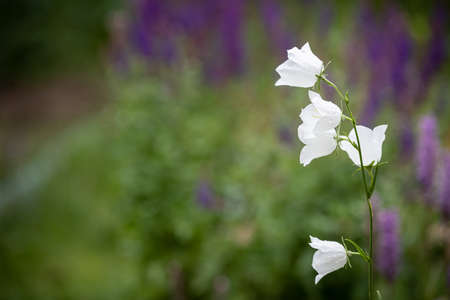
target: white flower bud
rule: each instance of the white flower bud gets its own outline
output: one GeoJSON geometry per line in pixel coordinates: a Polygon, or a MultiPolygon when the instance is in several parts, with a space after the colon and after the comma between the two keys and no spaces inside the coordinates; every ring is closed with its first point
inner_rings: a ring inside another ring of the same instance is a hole
{"type": "Polygon", "coordinates": [[[309,244],[312,248],[317,249],[313,257],[312,266],[318,273],[315,278],[315,284],[317,284],[324,276],[345,266],[347,262],[347,255],[346,250],[343,245],[337,242],[331,241],[323,241],[317,238],[310,236],[311,241],[309,244]]]}

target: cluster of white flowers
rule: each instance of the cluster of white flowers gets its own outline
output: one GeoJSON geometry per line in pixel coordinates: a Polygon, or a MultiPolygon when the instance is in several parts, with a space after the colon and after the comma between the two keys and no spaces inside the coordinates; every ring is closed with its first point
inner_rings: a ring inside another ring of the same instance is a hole
{"type": "MultiPolygon", "coordinates": [[[[352,144],[356,144],[356,136],[353,129],[346,138],[337,137],[335,128],[340,124],[342,115],[341,109],[335,104],[330,101],[326,101],[316,92],[309,90],[308,92],[311,103],[301,111],[300,117],[303,122],[298,128],[298,136],[301,142],[305,145],[300,154],[300,163],[306,166],[314,159],[331,154],[336,149],[338,142],[338,138],[341,140],[339,143],[340,148],[347,153],[350,158],[356,165],[360,166],[360,161],[358,152],[352,144]]],[[[311,50],[309,43],[305,43],[301,49],[295,47],[287,51],[288,57],[286,61],[276,68],[277,73],[280,75],[280,79],[274,84],[277,86],[284,85],[296,87],[310,88],[314,86],[319,77],[324,72],[324,64],[311,50]]],[[[364,126],[358,125],[357,128],[359,135],[363,157],[363,166],[374,165],[381,161],[382,145],[385,138],[386,125],[377,126],[372,130],[364,126]]]]}
{"type": "MultiPolygon", "coordinates": [[[[346,152],[354,164],[361,167],[361,161],[363,166],[375,166],[380,162],[382,154],[382,145],[385,139],[386,125],[377,126],[373,130],[364,126],[356,125],[355,119],[343,115],[341,108],[332,102],[325,100],[315,91],[309,89],[308,94],[311,103],[301,110],[300,117],[302,122],[298,128],[298,136],[301,142],[305,145],[300,152],[300,163],[306,166],[314,159],[328,155],[334,152],[338,145],[342,150],[346,152]],[[335,131],[343,118],[352,120],[354,127],[346,137],[335,131]]],[[[320,78],[337,89],[338,88],[324,77],[325,65],[311,50],[309,43],[305,43],[301,49],[295,47],[287,51],[288,59],[275,69],[281,78],[275,83],[276,87],[281,85],[306,88],[313,88],[320,78]]],[[[317,249],[313,258],[312,266],[318,273],[315,280],[316,285],[321,278],[331,272],[344,267],[348,260],[347,255],[352,254],[339,242],[324,241],[311,237],[310,247],[317,249]]],[[[348,102],[348,98],[340,93],[341,98],[348,102]]]]}
{"type": "Polygon", "coordinates": [[[303,109],[300,114],[300,117],[303,122],[298,128],[298,137],[305,145],[301,151],[300,156],[300,162],[305,166],[309,164],[313,159],[331,154],[335,149],[337,145],[336,132],[335,128],[339,125],[341,118],[342,112],[338,106],[331,102],[323,100],[319,94],[309,89],[309,96],[311,103],[303,109]]]}

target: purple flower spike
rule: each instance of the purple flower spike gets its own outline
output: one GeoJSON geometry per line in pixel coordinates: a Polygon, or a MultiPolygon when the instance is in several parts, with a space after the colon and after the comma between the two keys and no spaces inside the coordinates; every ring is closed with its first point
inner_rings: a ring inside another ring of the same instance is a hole
{"type": "Polygon", "coordinates": [[[319,28],[319,32],[321,36],[325,36],[328,32],[332,25],[334,20],[335,14],[336,9],[332,3],[333,2],[325,2],[320,6],[319,15],[319,21],[320,19],[319,28]]]}
{"type": "Polygon", "coordinates": [[[437,134],[437,122],[435,117],[430,115],[422,118],[420,122],[420,127],[419,140],[416,148],[417,150],[416,154],[417,164],[417,178],[424,192],[427,194],[431,191],[436,165],[437,153],[439,144],[437,134]]]}
{"type": "Polygon", "coordinates": [[[409,121],[404,121],[404,124],[401,130],[399,139],[400,143],[400,149],[401,157],[403,160],[411,158],[411,156],[414,152],[415,143],[415,139],[413,131],[411,126],[410,125],[409,121]]]}
{"type": "Polygon", "coordinates": [[[292,39],[291,35],[286,31],[286,27],[283,21],[284,19],[282,11],[280,5],[277,1],[271,0],[265,0],[262,4],[261,10],[262,18],[265,30],[266,31],[271,44],[276,46],[276,50],[275,48],[276,53],[282,54],[284,56],[286,50],[293,46],[292,39]]]}
{"type": "Polygon", "coordinates": [[[368,126],[372,125],[373,121],[382,105],[385,97],[386,87],[390,84],[386,75],[390,72],[389,52],[391,44],[389,37],[386,33],[386,28],[377,19],[377,17],[371,6],[362,6],[360,14],[359,29],[365,48],[367,62],[369,65],[370,75],[369,84],[367,92],[367,99],[361,115],[361,124],[368,126]]]}
{"type": "Polygon", "coordinates": [[[242,0],[229,0],[222,3],[221,10],[222,8],[222,16],[220,29],[222,37],[223,48],[225,53],[224,62],[224,67],[226,70],[227,75],[232,75],[241,73],[243,71],[244,63],[244,44],[242,34],[243,28],[243,12],[244,6],[242,0]]]}
{"type": "Polygon", "coordinates": [[[408,71],[408,65],[411,60],[413,52],[413,41],[408,29],[407,23],[403,14],[394,8],[390,13],[389,19],[387,24],[387,28],[391,28],[389,41],[390,43],[390,53],[389,53],[391,81],[393,92],[394,102],[397,106],[399,110],[407,105],[408,98],[407,91],[409,86],[407,77],[408,71]]]}
{"type": "Polygon", "coordinates": [[[382,275],[390,282],[393,282],[396,276],[400,257],[399,244],[399,215],[394,211],[389,210],[379,211],[376,221],[377,229],[377,267],[382,275]]]}
{"type": "Polygon", "coordinates": [[[426,98],[426,94],[434,76],[441,70],[443,63],[447,57],[447,51],[445,42],[446,40],[446,33],[445,29],[447,24],[448,14],[445,7],[436,7],[434,12],[430,19],[431,31],[431,36],[428,43],[428,48],[424,57],[420,71],[421,85],[417,94],[418,94],[417,101],[421,101],[426,98]]]}
{"type": "Polygon", "coordinates": [[[440,208],[443,216],[446,220],[450,219],[450,152],[448,152],[444,155],[443,162],[443,170],[440,189],[440,208]]]}
{"type": "Polygon", "coordinates": [[[371,126],[382,104],[383,97],[383,93],[382,89],[378,86],[378,82],[374,81],[369,88],[367,102],[366,100],[365,106],[362,112],[361,117],[360,124],[367,126],[371,126]]]}

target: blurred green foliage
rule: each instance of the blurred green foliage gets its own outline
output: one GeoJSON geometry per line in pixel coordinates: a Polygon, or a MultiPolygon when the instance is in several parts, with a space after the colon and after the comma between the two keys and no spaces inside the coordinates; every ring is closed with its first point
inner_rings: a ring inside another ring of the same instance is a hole
{"type": "MultiPolygon", "coordinates": [[[[280,143],[276,127],[281,123],[291,128],[296,128],[298,100],[306,97],[302,91],[279,100],[283,91],[265,89],[266,81],[251,87],[243,83],[236,83],[225,89],[205,87],[193,69],[185,66],[175,76],[170,72],[158,79],[140,73],[124,81],[113,79],[115,106],[96,119],[73,129],[52,143],[9,184],[13,192],[3,207],[0,227],[1,299],[191,299],[270,299],[279,298],[330,299],[363,299],[366,293],[365,264],[355,258],[352,270],[341,270],[327,277],[317,286],[313,285],[314,272],[311,266],[312,251],[307,244],[310,234],[337,241],[342,234],[365,245],[366,213],[359,178],[343,152],[313,162],[307,169],[298,165],[299,144],[280,143]],[[213,208],[204,208],[196,198],[196,190],[200,180],[210,181],[217,202],[213,208]],[[29,187],[37,177],[41,181],[29,187]]],[[[431,299],[444,293],[442,250],[429,236],[428,224],[437,218],[411,202],[405,202],[402,189],[408,184],[402,176],[411,171],[407,168],[395,174],[389,165],[380,171],[379,193],[388,204],[402,204],[403,259],[400,275],[395,285],[379,283],[388,299],[431,299]]],[[[392,157],[394,149],[389,134],[383,157],[392,157]]]]}
{"type": "MultiPolygon", "coordinates": [[[[365,246],[368,224],[359,175],[342,151],[313,162],[306,169],[297,162],[301,145],[296,138],[299,111],[307,102],[306,90],[274,88],[274,68],[280,61],[274,58],[268,59],[259,26],[250,22],[249,60],[254,67],[245,75],[220,85],[208,85],[201,77],[196,63],[182,61],[164,69],[138,61],[131,62],[128,74],[109,74],[111,104],[101,114],[82,121],[42,144],[42,149],[16,170],[8,170],[0,188],[0,299],[349,299],[364,299],[366,292],[366,267],[362,260],[352,259],[352,270],[340,270],[326,277],[315,287],[311,262],[313,251],[308,245],[310,235],[334,241],[346,236],[365,246]],[[205,207],[198,198],[198,187],[204,181],[211,186],[213,206],[205,207]],[[280,130],[286,129],[288,135],[280,138],[280,130]]],[[[105,22],[107,11],[116,5],[115,1],[88,2],[6,1],[0,6],[5,24],[0,30],[11,42],[0,50],[1,77],[11,79],[56,66],[64,69],[65,64],[87,66],[91,61],[98,63],[98,50],[106,39],[105,22]],[[28,34],[31,27],[36,34],[28,34]]],[[[386,107],[378,117],[379,122],[390,123],[382,157],[390,163],[380,170],[377,192],[382,207],[395,207],[401,215],[401,245],[402,257],[398,277],[393,284],[378,276],[377,285],[383,292],[385,299],[446,299],[445,238],[438,214],[422,204],[414,178],[414,165],[400,160],[396,135],[401,122],[391,107],[386,107]]],[[[344,84],[343,51],[339,46],[343,29],[350,25],[341,17],[325,39],[310,37],[324,56],[333,58],[333,76],[339,84],[344,84]]],[[[353,108],[360,109],[365,95],[362,88],[351,90],[353,108]]],[[[313,14],[305,13],[306,28],[316,19],[313,14]]],[[[427,109],[439,98],[434,88],[430,102],[424,105],[427,109]]],[[[442,113],[444,128],[449,114],[442,113]]],[[[292,10],[287,13],[297,19],[296,13],[292,10]]],[[[416,25],[422,30],[420,16],[416,25]]]]}
{"type": "Polygon", "coordinates": [[[85,70],[91,68],[98,67],[101,50],[108,38],[107,28],[108,13],[121,5],[119,0],[101,0],[92,2],[88,0],[70,1],[26,0],[6,0],[0,2],[0,39],[2,43],[0,50],[0,87],[20,79],[28,79],[33,76],[47,74],[69,69],[85,70]]]}

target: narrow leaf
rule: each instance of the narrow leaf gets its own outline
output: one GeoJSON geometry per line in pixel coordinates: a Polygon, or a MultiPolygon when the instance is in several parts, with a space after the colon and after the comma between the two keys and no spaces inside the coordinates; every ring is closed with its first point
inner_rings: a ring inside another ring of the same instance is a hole
{"type": "Polygon", "coordinates": [[[367,253],[355,242],[349,239],[344,239],[353,245],[358,252],[363,258],[364,259],[365,259],[367,263],[368,261],[369,263],[370,259],[367,253]]]}
{"type": "MultiPolygon", "coordinates": [[[[341,239],[344,247],[346,251],[347,254],[348,251],[348,249],[344,239],[342,235],[341,238],[341,239]]],[[[352,267],[349,256],[347,255],[347,262],[346,267],[347,265],[347,263],[350,268],[352,268],[352,267]]]]}

